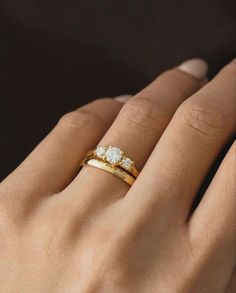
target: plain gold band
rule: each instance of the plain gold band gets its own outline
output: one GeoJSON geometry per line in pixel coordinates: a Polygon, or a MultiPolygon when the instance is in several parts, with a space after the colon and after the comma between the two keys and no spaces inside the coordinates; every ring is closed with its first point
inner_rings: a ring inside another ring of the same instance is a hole
{"type": "Polygon", "coordinates": [[[98,159],[93,158],[91,159],[87,159],[83,161],[82,166],[87,165],[101,169],[110,173],[121,179],[127,183],[131,186],[132,186],[135,181],[135,178],[125,171],[124,171],[120,168],[112,166],[107,163],[103,161],[98,159]]]}

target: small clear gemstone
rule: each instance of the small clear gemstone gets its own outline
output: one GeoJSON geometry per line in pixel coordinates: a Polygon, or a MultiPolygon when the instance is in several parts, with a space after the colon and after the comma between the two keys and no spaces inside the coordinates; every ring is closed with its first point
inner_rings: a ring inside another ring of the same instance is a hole
{"type": "Polygon", "coordinates": [[[101,158],[105,155],[106,151],[106,148],[102,146],[99,146],[97,147],[95,152],[97,156],[101,158]]]}
{"type": "Polygon", "coordinates": [[[129,170],[131,169],[133,162],[131,159],[127,158],[123,158],[123,159],[120,164],[124,169],[129,170]]]}
{"type": "Polygon", "coordinates": [[[118,163],[119,163],[122,158],[122,152],[119,148],[113,147],[109,148],[106,152],[106,160],[110,163],[114,165],[118,163]]]}

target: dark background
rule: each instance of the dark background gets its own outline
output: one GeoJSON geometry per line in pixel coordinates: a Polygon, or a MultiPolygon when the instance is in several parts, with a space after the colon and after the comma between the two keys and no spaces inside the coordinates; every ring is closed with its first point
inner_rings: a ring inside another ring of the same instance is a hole
{"type": "Polygon", "coordinates": [[[94,98],[137,92],[154,78],[158,73],[186,59],[198,56],[206,58],[210,65],[210,78],[226,63],[236,56],[235,37],[236,33],[235,10],[235,0],[125,0],[5,0],[0,0],[0,180],[19,164],[23,159],[53,126],[61,115],[94,98]]]}

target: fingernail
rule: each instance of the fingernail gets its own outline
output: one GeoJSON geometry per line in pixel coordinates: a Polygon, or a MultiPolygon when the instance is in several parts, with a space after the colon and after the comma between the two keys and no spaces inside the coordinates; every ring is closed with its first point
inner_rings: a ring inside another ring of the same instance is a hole
{"type": "Polygon", "coordinates": [[[115,100],[121,102],[121,103],[125,103],[133,96],[131,95],[120,95],[122,96],[118,96],[114,98],[115,100]]]}
{"type": "Polygon", "coordinates": [[[199,79],[201,79],[205,78],[208,70],[208,65],[206,61],[202,59],[198,58],[194,58],[196,59],[191,59],[186,61],[179,66],[178,68],[183,71],[199,79]]]}

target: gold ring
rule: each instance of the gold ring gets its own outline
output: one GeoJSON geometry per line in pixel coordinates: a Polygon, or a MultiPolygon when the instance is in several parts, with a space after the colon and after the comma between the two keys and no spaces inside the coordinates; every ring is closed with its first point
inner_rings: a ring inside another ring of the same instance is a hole
{"type": "Polygon", "coordinates": [[[137,178],[139,174],[139,172],[135,166],[133,160],[125,156],[123,151],[118,148],[119,147],[107,146],[103,146],[99,145],[93,150],[87,153],[86,158],[97,158],[105,162],[114,167],[119,167],[125,171],[129,173],[134,177],[137,178]]]}
{"type": "Polygon", "coordinates": [[[113,166],[108,163],[98,159],[94,158],[88,158],[83,161],[82,166],[87,165],[95,167],[101,169],[110,173],[121,179],[127,183],[132,186],[136,179],[125,171],[118,167],[113,166]]]}

